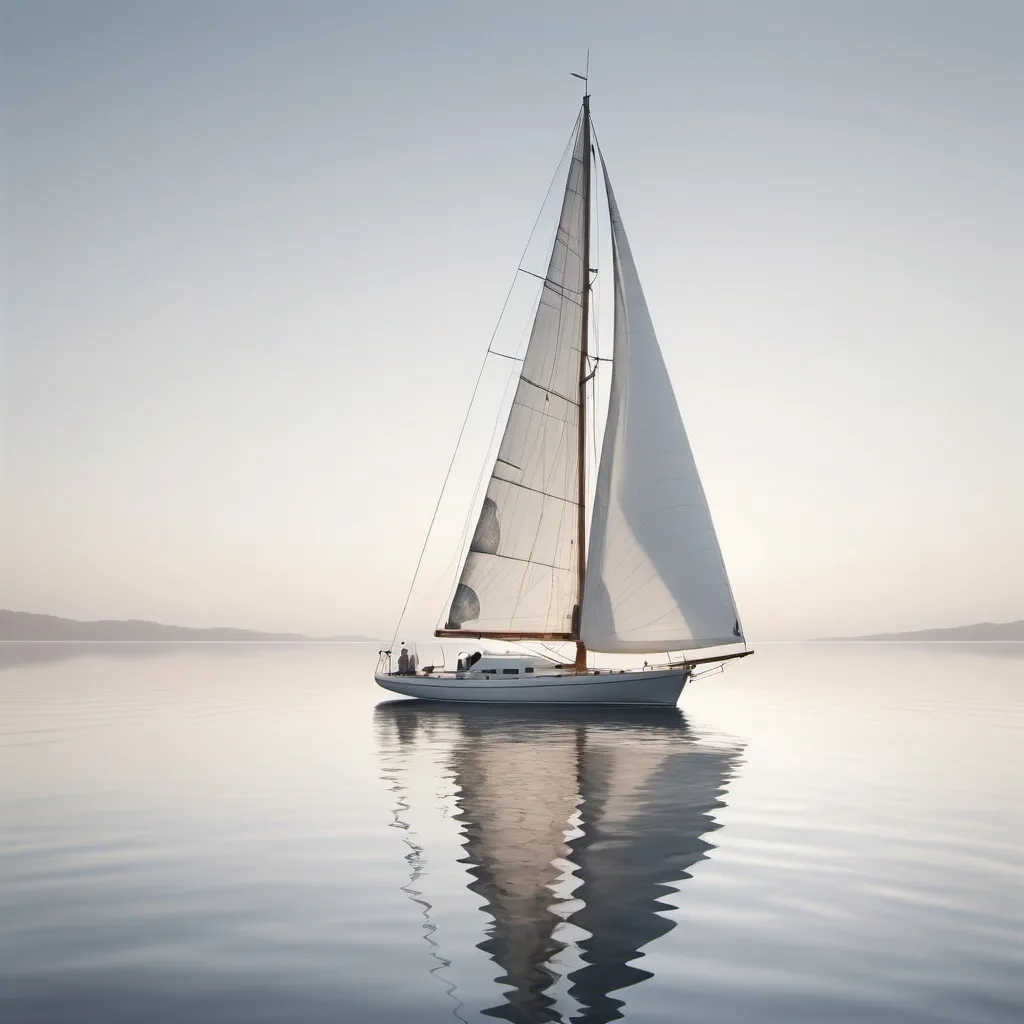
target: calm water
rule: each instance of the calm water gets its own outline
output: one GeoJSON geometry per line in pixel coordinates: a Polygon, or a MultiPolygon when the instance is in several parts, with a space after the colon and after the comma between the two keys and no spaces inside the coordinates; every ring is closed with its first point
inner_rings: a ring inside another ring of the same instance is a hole
{"type": "Polygon", "coordinates": [[[0,1020],[7,1022],[438,1022],[456,1020],[702,1022],[1012,1022],[1024,1020],[1024,647],[763,646],[756,657],[687,689],[679,713],[520,713],[385,702],[371,679],[376,652],[361,646],[71,650],[0,645],[0,1020]]]}

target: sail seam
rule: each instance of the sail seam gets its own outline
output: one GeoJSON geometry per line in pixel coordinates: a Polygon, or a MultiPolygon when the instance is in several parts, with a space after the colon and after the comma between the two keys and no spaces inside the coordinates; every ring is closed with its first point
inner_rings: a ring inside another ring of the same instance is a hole
{"type": "MultiPolygon", "coordinates": [[[[576,290],[569,288],[565,285],[549,276],[539,275],[520,266],[519,271],[540,281],[546,286],[554,290],[559,297],[567,299],[582,307],[582,301],[576,298],[577,295],[582,296],[583,289],[576,290]]],[[[568,252],[572,252],[567,246],[566,248],[568,252]]]]}
{"type": "Polygon", "coordinates": [[[548,568],[558,572],[571,572],[572,568],[555,565],[550,563],[540,562],[530,558],[526,558],[503,554],[483,551],[477,551],[470,547],[470,553],[481,555],[486,555],[495,558],[548,568]]]}
{"type": "Polygon", "coordinates": [[[492,479],[496,481],[505,483],[542,496],[574,505],[579,504],[575,499],[551,493],[492,474],[492,479]]]}
{"type": "MultiPolygon", "coordinates": [[[[576,293],[552,282],[545,279],[545,286],[551,289],[557,297],[574,305],[582,309],[582,300],[576,296],[583,293],[576,293]]],[[[551,308],[555,308],[561,304],[549,303],[544,303],[551,308]]]]}

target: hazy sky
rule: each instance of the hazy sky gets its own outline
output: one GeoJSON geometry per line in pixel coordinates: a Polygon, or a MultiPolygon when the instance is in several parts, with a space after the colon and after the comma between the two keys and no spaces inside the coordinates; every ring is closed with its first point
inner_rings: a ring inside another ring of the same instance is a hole
{"type": "MultiPolygon", "coordinates": [[[[1024,68],[1024,4],[1016,2],[777,2],[563,3],[49,2],[3,4],[3,316],[0,606],[80,617],[149,617],[171,622],[389,634],[402,602],[476,373],[532,224],[575,119],[587,46],[596,126],[714,516],[747,633],[757,639],[1024,617],[1024,68]]],[[[494,417],[491,407],[473,428],[415,607],[425,628],[442,612],[449,579],[431,591],[454,552],[494,417]]]]}

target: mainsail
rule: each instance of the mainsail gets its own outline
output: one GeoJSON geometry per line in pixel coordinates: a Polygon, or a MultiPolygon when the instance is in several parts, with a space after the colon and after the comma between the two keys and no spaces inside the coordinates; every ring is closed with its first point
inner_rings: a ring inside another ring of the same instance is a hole
{"type": "Polygon", "coordinates": [[[591,650],[615,653],[654,653],[738,643],[744,638],[711,516],[605,167],[604,176],[612,228],[615,302],[613,369],[608,413],[596,488],[581,623],[581,640],[591,650]]]}
{"type": "Polygon", "coordinates": [[[578,443],[581,327],[583,314],[585,214],[588,150],[586,124],[578,126],[554,245],[509,418],[443,633],[454,630],[501,633],[537,633],[568,638],[572,630],[574,609],[578,603],[579,483],[578,443]]]}

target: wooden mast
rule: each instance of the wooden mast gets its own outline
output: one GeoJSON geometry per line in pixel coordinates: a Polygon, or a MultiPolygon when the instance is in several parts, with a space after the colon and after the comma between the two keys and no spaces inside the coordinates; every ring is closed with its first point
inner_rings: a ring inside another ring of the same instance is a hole
{"type": "Polygon", "coordinates": [[[582,319],[580,345],[578,412],[578,504],[577,549],[578,599],[572,630],[576,645],[575,669],[584,672],[587,666],[587,652],[580,635],[586,568],[586,408],[588,373],[588,353],[590,298],[591,184],[591,138],[589,93],[585,93],[583,100],[583,149],[584,165],[583,188],[584,203],[582,319]]]}

